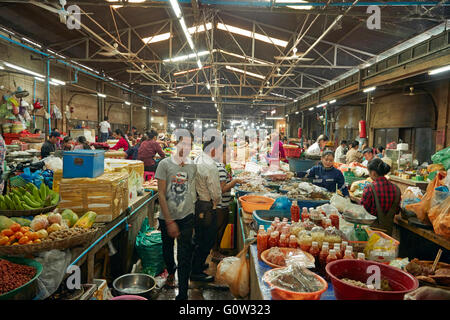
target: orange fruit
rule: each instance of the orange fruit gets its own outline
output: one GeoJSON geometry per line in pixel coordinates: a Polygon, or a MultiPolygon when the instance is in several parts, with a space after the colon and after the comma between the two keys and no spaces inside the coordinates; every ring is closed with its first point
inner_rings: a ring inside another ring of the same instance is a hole
{"type": "Polygon", "coordinates": [[[13,232],[17,232],[20,231],[21,227],[20,224],[16,223],[15,223],[11,225],[10,228],[13,232]]]}
{"type": "Polygon", "coordinates": [[[26,227],[21,227],[20,232],[22,232],[24,235],[25,233],[30,231],[30,227],[28,227],[24,226],[26,227]]]}
{"type": "Polygon", "coordinates": [[[12,242],[16,240],[16,236],[14,235],[13,235],[9,237],[9,241],[12,242]]]}
{"type": "Polygon", "coordinates": [[[41,243],[41,240],[40,239],[36,239],[32,242],[35,243],[41,243]]]}
{"type": "Polygon", "coordinates": [[[25,243],[25,244],[29,245],[27,244],[33,244],[33,240],[32,242],[31,240],[25,243]]]}
{"type": "Polygon", "coordinates": [[[16,242],[11,245],[20,245],[18,244],[20,243],[16,242]]]}
{"type": "Polygon", "coordinates": [[[26,236],[24,236],[19,239],[19,244],[25,244],[30,241],[28,237],[26,236]]]}
{"type": "Polygon", "coordinates": [[[0,236],[0,245],[5,245],[9,240],[10,239],[6,236],[0,236]]]}
{"type": "Polygon", "coordinates": [[[21,232],[19,231],[15,233],[16,239],[19,239],[23,237],[25,235],[21,232]]]}
{"type": "Polygon", "coordinates": [[[9,237],[13,235],[15,233],[10,229],[6,229],[1,231],[2,235],[9,237]]]}

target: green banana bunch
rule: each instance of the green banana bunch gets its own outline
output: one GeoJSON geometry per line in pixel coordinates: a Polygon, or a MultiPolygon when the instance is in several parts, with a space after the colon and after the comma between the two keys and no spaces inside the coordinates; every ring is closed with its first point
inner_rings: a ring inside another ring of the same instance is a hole
{"type": "Polygon", "coordinates": [[[21,187],[12,189],[6,196],[0,195],[0,210],[33,210],[45,207],[57,205],[59,201],[59,194],[51,190],[43,182],[39,189],[33,183],[28,183],[25,187],[21,187]]]}

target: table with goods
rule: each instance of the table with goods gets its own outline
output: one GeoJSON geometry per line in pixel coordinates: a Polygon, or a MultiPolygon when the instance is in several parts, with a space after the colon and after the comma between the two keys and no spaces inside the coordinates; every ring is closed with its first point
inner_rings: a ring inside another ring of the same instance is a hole
{"type": "Polygon", "coordinates": [[[154,221],[154,206],[158,196],[156,184],[152,181],[144,181],[144,169],[141,161],[104,158],[104,151],[86,151],[64,152],[64,160],[54,157],[48,158],[45,163],[55,173],[50,180],[43,178],[42,170],[28,171],[21,174],[17,172],[13,183],[9,185],[4,195],[0,195],[0,299],[70,299],[86,300],[93,296],[97,297],[101,286],[103,291],[106,285],[106,280],[94,279],[95,254],[119,234],[121,270],[126,273],[131,270],[136,237],[144,219],[148,219],[150,226],[154,221]],[[68,290],[63,283],[70,274],[65,272],[71,266],[79,266],[81,270],[82,289],[68,290]]]}
{"type": "MultiPolygon", "coordinates": [[[[245,180],[244,184],[236,186],[234,191],[237,198],[238,223],[237,241],[240,254],[249,252],[249,299],[315,300],[354,299],[403,299],[404,295],[421,285],[431,285],[450,289],[449,278],[450,266],[441,261],[435,271],[423,266],[424,272],[410,272],[417,264],[428,266],[433,264],[432,260],[419,260],[420,256],[399,258],[400,242],[377,229],[371,229],[370,225],[376,220],[363,207],[337,194],[332,194],[302,179],[294,178],[286,170],[274,171],[264,167],[257,171],[239,171],[234,177],[245,180]],[[367,267],[377,265],[381,271],[380,287],[365,283],[368,277],[367,267]],[[425,274],[429,278],[422,278],[425,274]]],[[[435,250],[433,258],[442,259],[435,250]]]]}

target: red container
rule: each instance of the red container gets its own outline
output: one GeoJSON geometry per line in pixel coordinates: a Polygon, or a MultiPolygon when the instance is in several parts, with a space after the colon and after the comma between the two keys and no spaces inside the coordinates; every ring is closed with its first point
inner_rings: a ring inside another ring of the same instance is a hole
{"type": "Polygon", "coordinates": [[[403,300],[405,294],[418,288],[419,284],[417,279],[408,273],[397,268],[373,261],[361,260],[337,260],[326,265],[326,273],[331,279],[335,295],[338,300],[403,300]],[[391,287],[394,291],[381,291],[362,288],[348,284],[339,279],[346,278],[366,283],[369,276],[373,275],[373,272],[367,272],[369,266],[378,266],[380,269],[381,280],[388,280],[391,287]]]}

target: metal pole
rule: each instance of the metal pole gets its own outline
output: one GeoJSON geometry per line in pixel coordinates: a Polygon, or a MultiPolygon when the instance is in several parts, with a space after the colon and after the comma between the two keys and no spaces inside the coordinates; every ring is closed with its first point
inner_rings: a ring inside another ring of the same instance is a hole
{"type": "Polygon", "coordinates": [[[47,57],[46,63],[47,67],[46,87],[47,85],[47,103],[49,116],[48,121],[48,128],[49,136],[51,133],[51,119],[50,115],[51,115],[50,96],[50,61],[47,57]]]}
{"type": "MultiPolygon", "coordinates": [[[[36,79],[34,79],[33,84],[33,98],[32,103],[34,104],[36,100],[36,79]]],[[[35,130],[36,126],[36,116],[34,111],[33,113],[33,127],[35,130]]]]}
{"type": "Polygon", "coordinates": [[[304,112],[302,112],[301,122],[302,134],[300,142],[301,144],[301,148],[303,148],[303,144],[304,138],[303,138],[305,133],[304,130],[304,112]]]}
{"type": "Polygon", "coordinates": [[[369,121],[370,123],[371,104],[371,92],[368,92],[367,94],[366,111],[366,132],[367,144],[369,141],[369,130],[370,126],[369,121]]]}
{"type": "Polygon", "coordinates": [[[328,134],[327,135],[328,131],[328,114],[326,106],[325,109],[325,131],[324,133],[326,137],[328,134]]]}

